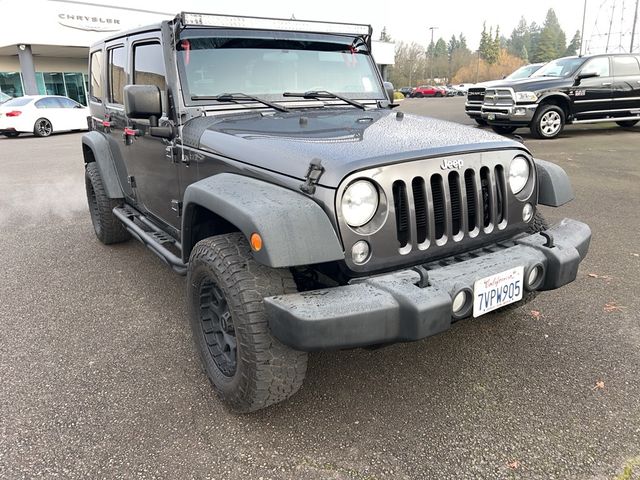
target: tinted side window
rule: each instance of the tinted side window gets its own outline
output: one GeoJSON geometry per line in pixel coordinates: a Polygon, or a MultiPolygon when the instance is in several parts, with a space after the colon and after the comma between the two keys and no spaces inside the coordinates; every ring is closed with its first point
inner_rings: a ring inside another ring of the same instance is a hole
{"type": "Polygon", "coordinates": [[[101,78],[103,62],[103,51],[97,51],[92,53],[90,59],[90,96],[92,100],[98,101],[102,101],[103,95],[103,90],[101,78]]]}
{"type": "Polygon", "coordinates": [[[640,65],[635,57],[629,56],[623,56],[621,57],[613,57],[613,64],[614,76],[625,76],[640,75],[640,65]]]}
{"type": "Polygon", "coordinates": [[[148,44],[139,44],[134,46],[134,78],[133,80],[135,84],[150,85],[156,85],[162,93],[166,89],[165,72],[162,47],[157,43],[150,43],[148,44]]]}
{"type": "Polygon", "coordinates": [[[51,97],[47,97],[49,98],[44,98],[36,102],[35,105],[38,108],[61,108],[61,105],[57,98],[51,97]]]}
{"type": "Polygon", "coordinates": [[[109,95],[109,101],[118,104],[123,104],[123,89],[127,82],[126,80],[125,65],[126,57],[124,47],[118,47],[108,51],[108,71],[109,77],[108,81],[109,95]]]}
{"type": "Polygon", "coordinates": [[[582,73],[590,73],[595,72],[601,77],[606,77],[610,76],[609,57],[596,57],[586,62],[585,66],[581,70],[582,73]]]}
{"type": "Polygon", "coordinates": [[[71,99],[67,98],[58,98],[59,103],[60,103],[63,108],[76,108],[79,104],[71,99]]]}

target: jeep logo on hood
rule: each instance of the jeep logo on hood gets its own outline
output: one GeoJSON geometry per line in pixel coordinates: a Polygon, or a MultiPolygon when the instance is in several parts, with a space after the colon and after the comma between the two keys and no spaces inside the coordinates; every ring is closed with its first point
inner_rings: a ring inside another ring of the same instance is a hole
{"type": "Polygon", "coordinates": [[[459,169],[463,167],[464,163],[465,162],[461,159],[454,159],[456,160],[448,159],[443,159],[440,168],[443,170],[459,169]]]}

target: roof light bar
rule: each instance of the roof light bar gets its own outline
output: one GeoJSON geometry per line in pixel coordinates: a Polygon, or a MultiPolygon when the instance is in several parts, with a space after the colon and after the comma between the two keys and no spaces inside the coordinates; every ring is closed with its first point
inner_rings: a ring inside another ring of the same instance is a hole
{"type": "Polygon", "coordinates": [[[246,29],[271,30],[294,31],[320,33],[326,33],[356,35],[370,35],[370,25],[336,23],[279,19],[252,17],[233,16],[210,14],[189,13],[183,12],[181,15],[181,20],[184,26],[201,26],[222,27],[246,29]]]}

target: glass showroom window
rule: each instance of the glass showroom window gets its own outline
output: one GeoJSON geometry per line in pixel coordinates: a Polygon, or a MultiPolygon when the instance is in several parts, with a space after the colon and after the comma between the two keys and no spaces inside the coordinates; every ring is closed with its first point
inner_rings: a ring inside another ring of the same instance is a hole
{"type": "Polygon", "coordinates": [[[14,97],[18,97],[23,95],[24,93],[21,76],[20,72],[0,72],[0,91],[10,96],[14,97]]]}
{"type": "Polygon", "coordinates": [[[37,72],[36,79],[39,94],[44,95],[57,95],[66,96],[84,105],[87,105],[86,91],[84,83],[84,77],[82,73],[37,72]]]}

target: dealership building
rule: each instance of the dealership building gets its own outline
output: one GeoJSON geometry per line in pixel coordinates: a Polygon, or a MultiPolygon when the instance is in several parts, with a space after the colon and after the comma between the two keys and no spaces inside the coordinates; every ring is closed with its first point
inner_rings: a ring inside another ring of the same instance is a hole
{"type": "MultiPolygon", "coordinates": [[[[11,21],[4,21],[0,32],[0,91],[9,96],[48,94],[67,96],[83,104],[87,105],[87,70],[89,46],[100,39],[120,31],[172,18],[179,12],[163,12],[146,9],[152,2],[129,3],[106,1],[97,3],[69,0],[44,0],[24,1],[0,2],[0,9],[4,14],[10,12],[11,21]]],[[[372,47],[373,54],[384,75],[386,68],[394,63],[394,44],[374,41],[372,47]]],[[[188,2],[180,2],[180,9],[188,9],[188,2]]]]}

